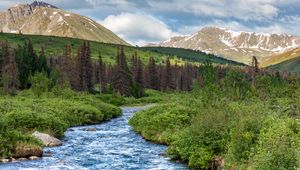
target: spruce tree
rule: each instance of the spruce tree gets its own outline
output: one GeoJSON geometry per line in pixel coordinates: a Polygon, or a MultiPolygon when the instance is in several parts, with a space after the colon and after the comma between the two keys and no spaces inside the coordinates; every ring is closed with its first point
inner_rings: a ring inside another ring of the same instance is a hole
{"type": "Polygon", "coordinates": [[[115,68],[113,82],[113,88],[117,91],[122,95],[127,96],[131,96],[133,91],[133,83],[132,76],[127,64],[126,58],[123,47],[122,47],[118,49],[118,54],[116,60],[117,62],[115,68]]]}
{"type": "Polygon", "coordinates": [[[85,63],[84,69],[85,67],[85,80],[87,88],[88,91],[91,92],[93,91],[93,66],[91,58],[91,52],[90,43],[88,42],[86,42],[83,51],[85,63]]]}
{"type": "Polygon", "coordinates": [[[18,75],[17,65],[15,59],[14,52],[10,49],[9,48],[7,42],[4,44],[3,53],[3,60],[1,72],[1,83],[5,92],[9,92],[8,93],[13,95],[16,94],[17,90],[19,86],[18,75]]]}
{"type": "Polygon", "coordinates": [[[78,52],[77,54],[75,67],[74,74],[73,87],[75,90],[82,91],[87,91],[92,92],[93,90],[93,67],[91,59],[91,55],[90,46],[89,42],[84,42],[82,46],[78,48],[78,52]]]}
{"type": "Polygon", "coordinates": [[[73,64],[72,55],[72,49],[70,45],[66,45],[64,54],[62,58],[62,62],[60,66],[60,84],[64,85],[70,83],[71,83],[72,77],[73,64]]]}
{"type": "Polygon", "coordinates": [[[97,83],[99,83],[99,87],[100,93],[105,90],[106,78],[106,66],[102,59],[101,53],[100,55],[99,53],[98,62],[98,66],[97,64],[98,68],[96,69],[97,71],[97,79],[98,79],[97,83]]]}
{"type": "Polygon", "coordinates": [[[256,76],[259,72],[258,61],[256,57],[254,55],[252,58],[252,74],[251,72],[252,76],[251,74],[252,80],[252,86],[255,87],[256,83],[256,76]]]}
{"type": "Polygon", "coordinates": [[[84,84],[83,75],[84,77],[83,62],[84,64],[83,57],[81,47],[79,47],[77,51],[77,54],[75,63],[75,67],[73,71],[72,80],[72,86],[75,90],[79,91],[83,91],[84,89],[84,84]]]}
{"type": "Polygon", "coordinates": [[[168,57],[166,60],[166,64],[163,70],[162,80],[161,85],[161,89],[163,90],[167,90],[176,89],[176,84],[174,79],[175,77],[173,76],[174,74],[170,61],[170,60],[168,57]]]}
{"type": "Polygon", "coordinates": [[[38,69],[38,58],[35,52],[32,42],[30,40],[25,42],[23,46],[18,45],[17,49],[16,50],[16,60],[19,72],[19,79],[21,87],[21,89],[29,88],[30,87],[29,76],[34,75],[34,74],[38,69]]]}
{"type": "Polygon", "coordinates": [[[149,83],[149,87],[155,90],[159,90],[160,89],[159,84],[160,86],[158,71],[155,59],[152,57],[150,57],[149,60],[147,68],[148,74],[149,83]]]}
{"type": "Polygon", "coordinates": [[[42,45],[40,53],[37,60],[37,70],[35,71],[41,72],[45,72],[48,76],[50,73],[50,69],[47,64],[47,61],[44,49],[44,48],[42,45]]]}

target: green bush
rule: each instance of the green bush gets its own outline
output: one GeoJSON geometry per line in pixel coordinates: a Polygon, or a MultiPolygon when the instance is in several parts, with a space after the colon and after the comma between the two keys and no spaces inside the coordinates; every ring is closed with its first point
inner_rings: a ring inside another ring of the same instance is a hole
{"type": "Polygon", "coordinates": [[[62,136],[67,127],[68,127],[66,123],[53,115],[49,114],[35,112],[31,110],[19,110],[17,111],[13,111],[6,114],[5,117],[6,120],[9,124],[12,129],[16,129],[20,131],[26,132],[30,131],[32,132],[36,130],[45,132],[49,132],[53,135],[58,136],[62,136]]]}
{"type": "Polygon", "coordinates": [[[272,119],[270,123],[270,127],[265,127],[259,135],[257,150],[254,156],[253,161],[254,168],[259,169],[295,169],[299,168],[300,164],[300,124],[298,120],[286,119],[272,119]]]}
{"type": "Polygon", "coordinates": [[[22,91],[19,95],[14,97],[6,96],[0,96],[0,157],[6,157],[13,156],[13,151],[17,144],[18,143],[28,144],[28,146],[41,146],[40,143],[30,137],[31,133],[37,130],[58,137],[62,137],[66,129],[71,126],[75,126],[99,123],[105,120],[107,120],[120,115],[122,111],[117,107],[103,102],[96,96],[83,93],[76,93],[67,88],[62,88],[54,91],[45,93],[43,92],[37,96],[33,91],[29,90],[22,91]]]}
{"type": "Polygon", "coordinates": [[[224,161],[226,169],[300,169],[300,131],[299,127],[300,103],[300,86],[296,83],[287,83],[286,81],[274,79],[270,76],[256,76],[256,85],[252,87],[248,76],[241,72],[236,70],[232,70],[221,80],[221,84],[211,84],[201,88],[197,88],[188,93],[182,93],[164,94],[160,104],[156,105],[149,109],[136,113],[129,121],[135,131],[139,133],[145,138],[154,142],[165,143],[169,145],[167,155],[174,159],[180,159],[188,163],[189,167],[204,169],[209,169],[221,165],[224,161]]]}

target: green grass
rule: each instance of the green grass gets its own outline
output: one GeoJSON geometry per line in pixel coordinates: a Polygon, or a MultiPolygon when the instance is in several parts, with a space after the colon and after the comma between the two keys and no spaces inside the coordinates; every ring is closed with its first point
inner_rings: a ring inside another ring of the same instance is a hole
{"type": "Polygon", "coordinates": [[[0,96],[0,158],[14,156],[16,147],[21,145],[41,147],[40,143],[31,137],[31,135],[35,130],[42,132],[61,138],[68,127],[99,123],[106,120],[119,116],[121,112],[120,108],[103,102],[98,96],[91,95],[84,93],[77,93],[71,90],[65,89],[56,89],[51,92],[45,93],[40,97],[36,97],[30,90],[22,91],[16,96],[0,96]]]}
{"type": "MultiPolygon", "coordinates": [[[[217,57],[213,55],[205,55],[207,54],[185,49],[165,48],[142,48],[131,46],[124,46],[126,55],[128,57],[132,56],[136,52],[141,58],[144,63],[147,63],[150,56],[154,57],[157,62],[161,63],[168,57],[172,58],[173,62],[176,60],[179,64],[184,63],[187,61],[189,62],[202,63],[208,59],[209,59],[214,63],[224,64],[241,65],[240,63],[235,62],[217,57]]],[[[64,49],[65,45],[72,45],[72,52],[73,56],[76,56],[77,48],[82,44],[83,40],[79,39],[70,38],[64,37],[44,36],[38,35],[25,35],[4,33],[0,33],[0,41],[6,40],[15,47],[19,44],[19,45],[23,45],[25,41],[30,39],[33,43],[37,52],[40,50],[41,45],[45,46],[45,51],[47,56],[59,56],[63,54],[64,49]]],[[[92,57],[96,59],[100,52],[103,57],[104,61],[108,63],[114,63],[117,53],[117,49],[120,45],[90,41],[91,45],[92,57]]]]}
{"type": "Polygon", "coordinates": [[[298,58],[294,58],[283,62],[275,65],[270,66],[267,68],[272,69],[278,71],[283,71],[295,73],[300,73],[300,57],[296,57],[298,58]]]}
{"type": "MultiPolygon", "coordinates": [[[[58,56],[62,55],[65,49],[65,45],[72,45],[72,52],[73,56],[76,56],[78,47],[81,45],[84,40],[72,38],[60,37],[49,36],[33,35],[24,35],[16,34],[0,33],[0,40],[6,40],[14,46],[17,46],[18,44],[23,45],[25,41],[30,39],[33,43],[35,47],[36,51],[39,51],[42,44],[45,48],[46,56],[58,56]]],[[[90,41],[91,45],[92,57],[97,58],[101,52],[101,54],[103,57],[104,61],[110,63],[114,63],[115,58],[117,54],[117,49],[119,45],[105,43],[90,41]]],[[[137,52],[144,62],[148,61],[148,57],[151,56],[155,57],[159,62],[166,57],[161,54],[153,52],[141,50],[135,47],[129,46],[125,46],[125,52],[128,57],[132,55],[137,52]]]]}
{"type": "Polygon", "coordinates": [[[181,59],[184,60],[202,63],[206,62],[208,60],[213,63],[226,64],[231,65],[235,65],[244,66],[245,64],[237,62],[220,57],[214,56],[216,55],[208,54],[204,53],[204,52],[192,50],[190,49],[177,48],[167,47],[142,47],[142,49],[150,50],[151,51],[161,53],[166,55],[175,56],[176,56],[181,59]]]}
{"type": "Polygon", "coordinates": [[[225,169],[299,169],[300,165],[300,141],[300,87],[299,83],[290,84],[286,82],[280,84],[272,83],[272,78],[268,76],[257,76],[256,90],[251,87],[251,82],[243,81],[247,79],[244,77],[242,81],[235,78],[242,76],[239,73],[231,72],[221,81],[220,85],[213,85],[199,89],[195,89],[191,92],[165,94],[160,103],[149,109],[136,113],[129,122],[135,131],[139,133],[148,140],[169,145],[167,152],[168,156],[174,159],[179,159],[186,162],[191,168],[210,169],[213,162],[217,167],[223,159],[225,162],[225,169]]]}

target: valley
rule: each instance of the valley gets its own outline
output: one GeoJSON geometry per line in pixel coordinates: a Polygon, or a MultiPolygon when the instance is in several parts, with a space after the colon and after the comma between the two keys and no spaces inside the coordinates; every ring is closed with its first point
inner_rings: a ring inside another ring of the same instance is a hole
{"type": "Polygon", "coordinates": [[[290,24],[298,20],[292,5],[283,1],[274,5],[273,1],[249,1],[229,2],[183,1],[99,1],[53,1],[49,0],[20,3],[16,0],[8,0],[0,5],[0,105],[0,170],[25,169],[57,169],[61,170],[84,169],[206,169],[214,170],[227,169],[247,169],[251,170],[284,169],[295,170],[300,168],[300,39],[299,32],[290,24]]]}

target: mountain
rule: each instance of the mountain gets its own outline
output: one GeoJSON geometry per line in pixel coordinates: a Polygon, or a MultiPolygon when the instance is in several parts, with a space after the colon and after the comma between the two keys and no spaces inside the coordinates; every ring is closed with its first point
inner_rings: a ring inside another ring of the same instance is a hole
{"type": "Polygon", "coordinates": [[[203,51],[204,52],[218,55],[228,59],[247,64],[251,63],[252,56],[256,56],[259,61],[268,56],[272,56],[295,48],[300,45],[300,37],[284,34],[270,34],[250,32],[240,32],[232,31],[228,29],[216,27],[205,27],[199,31],[189,36],[183,36],[173,37],[170,39],[157,44],[153,44],[148,46],[155,46],[170,47],[183,48],[203,51]]]}
{"type": "Polygon", "coordinates": [[[165,47],[140,47],[140,49],[144,49],[150,51],[157,52],[163,54],[164,54],[167,56],[176,56],[181,59],[183,60],[190,61],[198,63],[206,63],[204,62],[209,61],[212,63],[216,63],[225,65],[229,65],[244,66],[244,64],[230,60],[220,57],[216,56],[212,54],[208,54],[200,51],[196,51],[194,50],[181,48],[165,47]]]}
{"type": "MultiPolygon", "coordinates": [[[[236,62],[215,56],[211,54],[202,53],[197,51],[186,49],[181,49],[158,47],[144,48],[133,46],[124,46],[124,50],[127,57],[130,59],[131,56],[136,53],[141,59],[143,63],[147,63],[150,56],[154,57],[157,63],[163,64],[166,58],[169,57],[172,63],[177,62],[178,65],[182,65],[183,63],[190,62],[195,64],[204,62],[208,60],[215,64],[228,65],[241,66],[241,63],[236,62]]],[[[0,33],[0,45],[2,41],[8,41],[10,45],[14,48],[20,45],[24,45],[25,41],[30,40],[33,44],[35,49],[39,54],[41,46],[45,47],[45,54],[50,57],[53,56],[55,57],[60,56],[64,53],[65,46],[71,44],[72,50],[72,56],[76,56],[78,47],[82,44],[82,39],[63,37],[36,35],[14,34],[8,33],[0,33]]],[[[114,63],[117,53],[119,46],[118,44],[112,44],[93,41],[90,41],[91,47],[91,55],[93,59],[98,59],[100,52],[103,59],[106,63],[114,63]]]]}
{"type": "Polygon", "coordinates": [[[274,65],[272,65],[267,68],[272,69],[279,71],[283,71],[295,73],[300,73],[300,55],[297,56],[297,57],[290,59],[274,65]]]}
{"type": "Polygon", "coordinates": [[[129,45],[129,44],[120,38],[111,31],[94,21],[86,17],[73,13],[67,12],[52,5],[42,2],[35,1],[31,4],[19,4],[15,6],[10,8],[4,12],[0,12],[0,28],[3,32],[10,33],[19,33],[26,34],[45,35],[67,37],[77,38],[101,42],[118,44],[129,45]]]}
{"type": "Polygon", "coordinates": [[[265,67],[272,65],[275,65],[285,61],[300,57],[300,47],[293,49],[289,51],[276,55],[267,57],[262,60],[260,64],[260,66],[265,67]]]}

